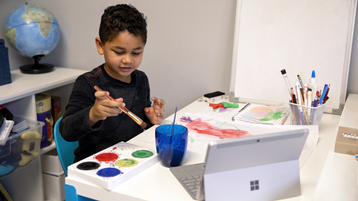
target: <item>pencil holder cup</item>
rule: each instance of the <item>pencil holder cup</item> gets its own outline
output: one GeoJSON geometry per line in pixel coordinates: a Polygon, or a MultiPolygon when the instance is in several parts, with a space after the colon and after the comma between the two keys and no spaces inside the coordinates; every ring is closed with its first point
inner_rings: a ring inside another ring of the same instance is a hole
{"type": "Polygon", "coordinates": [[[290,116],[291,124],[294,125],[319,125],[321,120],[325,104],[314,107],[310,107],[297,104],[289,103],[290,105],[290,116]]]}
{"type": "Polygon", "coordinates": [[[185,126],[179,125],[174,125],[174,131],[172,124],[165,124],[167,125],[162,125],[156,128],[155,132],[156,150],[160,161],[163,166],[168,167],[173,167],[181,165],[185,156],[187,148],[188,130],[185,126]],[[173,134],[171,133],[173,129],[173,134]]]}

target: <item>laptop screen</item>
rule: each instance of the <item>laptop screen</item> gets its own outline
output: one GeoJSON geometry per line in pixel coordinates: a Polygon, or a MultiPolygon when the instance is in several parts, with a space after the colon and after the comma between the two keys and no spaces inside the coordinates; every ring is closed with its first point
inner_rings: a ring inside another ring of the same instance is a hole
{"type": "Polygon", "coordinates": [[[212,173],[252,167],[281,162],[293,160],[298,160],[306,140],[308,133],[308,129],[300,129],[298,130],[294,130],[262,135],[251,136],[233,139],[226,139],[218,141],[212,141],[209,145],[206,157],[206,164],[205,173],[209,174],[212,173]]]}
{"type": "Polygon", "coordinates": [[[170,169],[178,180],[193,198],[199,200],[204,200],[204,190],[206,200],[219,200],[224,196],[235,200],[239,199],[248,200],[272,200],[286,198],[300,195],[300,190],[299,167],[298,160],[308,135],[308,129],[302,129],[290,131],[278,132],[270,134],[251,136],[240,138],[214,141],[209,144],[206,155],[205,163],[174,167],[170,169]],[[203,184],[201,180],[193,181],[197,176],[205,178],[203,184]],[[199,185],[194,190],[194,186],[199,185]]]}
{"type": "Polygon", "coordinates": [[[299,168],[299,158],[303,148],[309,132],[309,129],[300,129],[269,134],[252,136],[241,138],[210,142],[206,157],[206,163],[203,181],[204,181],[205,201],[218,200],[224,195],[230,199],[257,200],[274,200],[287,198],[301,195],[299,168]]]}

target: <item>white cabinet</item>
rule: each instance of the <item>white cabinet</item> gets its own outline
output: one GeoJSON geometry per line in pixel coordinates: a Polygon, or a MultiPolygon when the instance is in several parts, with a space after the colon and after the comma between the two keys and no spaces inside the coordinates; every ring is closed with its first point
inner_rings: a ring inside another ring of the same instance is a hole
{"type": "MultiPolygon", "coordinates": [[[[43,92],[52,95],[60,96],[61,98],[62,113],[63,113],[71,92],[73,84],[77,77],[87,71],[74,69],[56,67],[54,71],[42,74],[24,74],[17,70],[11,71],[12,83],[10,84],[0,86],[0,105],[9,109],[16,116],[32,120],[37,120],[35,94],[43,92]]],[[[9,193],[13,200],[20,200],[39,201],[44,200],[44,195],[41,162],[41,157],[36,157],[39,159],[32,162],[20,169],[0,179],[0,181],[9,193]]],[[[41,150],[41,154],[55,148],[55,143],[41,150]]]]}

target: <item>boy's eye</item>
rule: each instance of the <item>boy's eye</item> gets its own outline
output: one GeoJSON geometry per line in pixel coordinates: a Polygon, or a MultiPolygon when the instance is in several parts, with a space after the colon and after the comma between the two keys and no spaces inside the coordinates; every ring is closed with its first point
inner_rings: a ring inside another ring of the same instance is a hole
{"type": "Polygon", "coordinates": [[[121,52],[113,51],[118,55],[123,55],[124,53],[125,52],[121,52]]]}
{"type": "Polygon", "coordinates": [[[141,52],[134,52],[131,54],[136,56],[141,54],[141,52]]]}

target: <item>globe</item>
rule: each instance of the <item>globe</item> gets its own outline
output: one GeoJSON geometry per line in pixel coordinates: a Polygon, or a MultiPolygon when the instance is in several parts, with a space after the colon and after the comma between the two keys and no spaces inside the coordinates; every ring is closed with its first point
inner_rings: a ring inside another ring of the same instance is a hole
{"type": "Polygon", "coordinates": [[[27,4],[13,10],[8,16],[5,23],[5,34],[7,41],[16,52],[26,57],[34,58],[35,62],[34,64],[25,65],[20,67],[20,70],[24,73],[43,73],[53,71],[53,65],[49,64],[39,64],[39,60],[44,56],[47,55],[54,50],[58,43],[60,38],[60,28],[58,22],[53,14],[41,6],[36,5],[27,4]]]}

